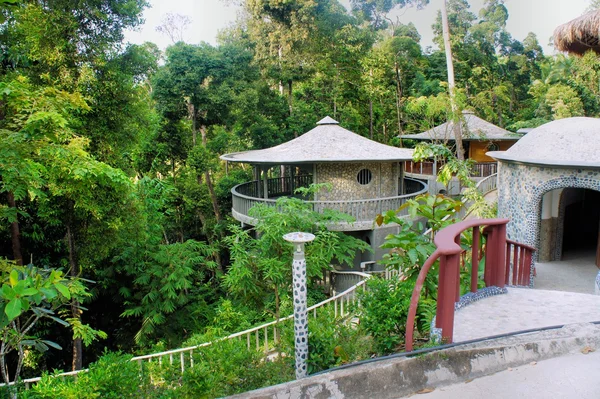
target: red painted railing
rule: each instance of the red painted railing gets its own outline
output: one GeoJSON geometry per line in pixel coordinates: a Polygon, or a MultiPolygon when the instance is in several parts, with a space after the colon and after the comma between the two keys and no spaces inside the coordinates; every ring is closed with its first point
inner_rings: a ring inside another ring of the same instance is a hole
{"type": "Polygon", "coordinates": [[[419,297],[427,274],[436,261],[440,260],[436,320],[436,328],[442,329],[442,340],[447,343],[451,343],[453,335],[455,303],[459,301],[460,291],[460,272],[461,258],[464,251],[460,244],[461,234],[469,228],[473,229],[470,291],[474,293],[478,291],[478,275],[479,261],[485,254],[484,280],[486,287],[495,286],[502,288],[508,284],[529,286],[532,255],[534,248],[506,239],[506,226],[509,219],[475,219],[460,222],[447,227],[439,231],[435,237],[434,242],[437,248],[424,264],[419,274],[412,294],[406,328],[406,351],[413,351],[413,339],[414,325],[419,297]],[[485,246],[481,245],[481,234],[487,237],[485,246]]]}

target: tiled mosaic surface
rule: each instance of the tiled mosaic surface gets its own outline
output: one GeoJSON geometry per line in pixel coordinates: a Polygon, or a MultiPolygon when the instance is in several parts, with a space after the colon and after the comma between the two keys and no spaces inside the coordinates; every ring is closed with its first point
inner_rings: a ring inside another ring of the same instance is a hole
{"type": "MultiPolygon", "coordinates": [[[[501,288],[492,286],[490,287],[485,287],[480,289],[474,293],[470,292],[462,296],[459,301],[455,303],[455,312],[462,309],[467,306],[482,299],[497,295],[505,294],[508,292],[507,288],[501,288]]],[[[434,317],[431,323],[430,332],[430,337],[433,342],[437,344],[441,343],[442,331],[440,328],[436,328],[435,325],[436,317],[434,317]]]]}
{"type": "Polygon", "coordinates": [[[318,200],[325,201],[337,201],[341,199],[347,200],[368,199],[384,198],[397,196],[398,162],[381,163],[370,162],[366,163],[325,163],[317,164],[317,183],[332,183],[332,190],[322,190],[318,196],[318,200]],[[359,171],[366,168],[370,170],[372,174],[372,178],[369,184],[364,185],[358,184],[357,177],[359,171]]]}
{"type": "Polygon", "coordinates": [[[600,191],[600,169],[581,169],[555,168],[500,162],[498,178],[498,216],[504,218],[508,218],[512,221],[507,225],[507,234],[509,238],[515,241],[539,248],[539,239],[541,204],[542,198],[545,193],[552,190],[571,187],[591,189],[600,191]]]}

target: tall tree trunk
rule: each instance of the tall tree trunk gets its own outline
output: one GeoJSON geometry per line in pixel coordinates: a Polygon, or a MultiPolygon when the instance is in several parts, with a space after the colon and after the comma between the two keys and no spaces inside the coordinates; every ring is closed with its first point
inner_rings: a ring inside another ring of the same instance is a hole
{"type": "MultiPolygon", "coordinates": [[[[281,44],[278,48],[278,65],[280,72],[282,68],[282,62],[283,50],[281,46],[281,44]]],[[[282,97],[284,96],[284,86],[282,81],[280,79],[279,82],[279,92],[282,97]]]]}
{"type": "Polygon", "coordinates": [[[370,123],[369,127],[370,139],[373,140],[374,133],[373,124],[373,104],[372,99],[369,99],[369,107],[370,123]]]}
{"type": "MultiPolygon", "coordinates": [[[[23,259],[21,250],[20,235],[20,231],[19,224],[16,218],[15,221],[11,223],[11,237],[13,257],[15,262],[19,265],[23,265],[23,259]]],[[[9,191],[7,194],[8,203],[9,207],[17,209],[15,198],[13,193],[9,191]]]]}
{"type": "MultiPolygon", "coordinates": [[[[217,222],[221,222],[222,220],[217,200],[209,170],[204,171],[204,176],[212,203],[213,209],[217,222]]],[[[206,127],[201,125],[200,129],[202,140],[202,145],[206,147],[207,144],[206,127]]]]}
{"type": "Polygon", "coordinates": [[[197,110],[195,106],[188,100],[188,116],[189,118],[192,122],[192,139],[193,147],[197,146],[196,145],[197,139],[197,130],[198,132],[197,123],[197,110]]]}
{"type": "Polygon", "coordinates": [[[456,104],[454,71],[452,54],[449,29],[446,0],[444,0],[442,4],[442,14],[443,36],[444,41],[447,65],[449,93],[452,113],[453,127],[456,146],[457,158],[460,160],[464,160],[464,152],[462,140],[461,124],[461,120],[457,104],[456,104]]]}
{"type": "MultiPolygon", "coordinates": [[[[75,244],[75,240],[73,232],[73,217],[74,207],[72,202],[69,202],[68,209],[69,214],[67,218],[66,228],[67,230],[67,239],[69,259],[70,273],[71,277],[78,277],[80,274],[80,270],[77,259],[75,244]]],[[[74,338],[72,344],[73,344],[72,361],[72,370],[74,371],[82,369],[82,361],[83,351],[81,338],[74,338]]],[[[71,301],[71,313],[73,318],[77,319],[81,319],[81,312],[79,300],[73,297],[71,301]]]]}
{"type": "Polygon", "coordinates": [[[290,80],[288,82],[288,98],[289,116],[291,117],[293,113],[293,82],[294,81],[290,80]]]}
{"type": "MultiPolygon", "coordinates": [[[[397,115],[398,133],[400,136],[403,134],[401,122],[401,113],[400,108],[401,110],[402,87],[401,82],[400,71],[397,60],[395,63],[396,79],[396,107],[397,115]]],[[[399,140],[400,144],[400,147],[402,147],[402,140],[399,140]]]]}

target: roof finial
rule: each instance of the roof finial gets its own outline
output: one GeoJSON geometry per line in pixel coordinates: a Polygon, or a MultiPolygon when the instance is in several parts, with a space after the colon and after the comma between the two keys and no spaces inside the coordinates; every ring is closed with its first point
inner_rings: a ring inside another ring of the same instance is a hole
{"type": "Polygon", "coordinates": [[[338,125],[339,123],[339,122],[328,116],[327,116],[321,120],[318,123],[317,121],[317,125],[338,125]]]}

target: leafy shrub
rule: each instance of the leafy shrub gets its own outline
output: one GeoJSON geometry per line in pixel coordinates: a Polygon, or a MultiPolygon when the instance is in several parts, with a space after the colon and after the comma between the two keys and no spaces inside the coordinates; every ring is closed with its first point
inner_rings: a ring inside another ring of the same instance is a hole
{"type": "Polygon", "coordinates": [[[245,341],[229,340],[216,343],[204,348],[194,355],[194,367],[186,369],[181,379],[181,386],[177,391],[177,398],[204,398],[221,397],[287,381],[293,379],[293,367],[290,367],[289,363],[281,359],[269,360],[263,360],[264,355],[254,350],[248,350],[245,341]]]}
{"type": "MultiPolygon", "coordinates": [[[[397,279],[387,280],[379,278],[372,278],[367,283],[367,290],[358,294],[362,305],[360,316],[360,324],[373,336],[375,348],[379,354],[387,354],[395,352],[400,345],[404,343],[406,328],[406,324],[414,283],[397,279]]],[[[428,332],[430,323],[435,313],[435,301],[428,299],[420,301],[415,322],[421,332],[428,332]]]]}
{"type": "Polygon", "coordinates": [[[140,366],[135,362],[130,362],[131,356],[114,353],[107,353],[96,362],[90,365],[88,373],[82,372],[76,377],[56,378],[48,374],[44,375],[41,381],[33,386],[29,391],[24,391],[20,397],[28,399],[91,399],[100,398],[104,399],[160,397],[160,390],[150,384],[149,376],[140,373],[140,366]]]}
{"type": "MultiPolygon", "coordinates": [[[[348,317],[335,317],[332,309],[320,309],[317,318],[309,317],[309,328],[308,342],[309,350],[307,362],[308,373],[311,374],[344,364],[369,358],[372,353],[372,340],[363,329],[348,317]]],[[[295,355],[293,323],[289,323],[284,326],[282,333],[282,349],[293,368],[295,355]]]]}

